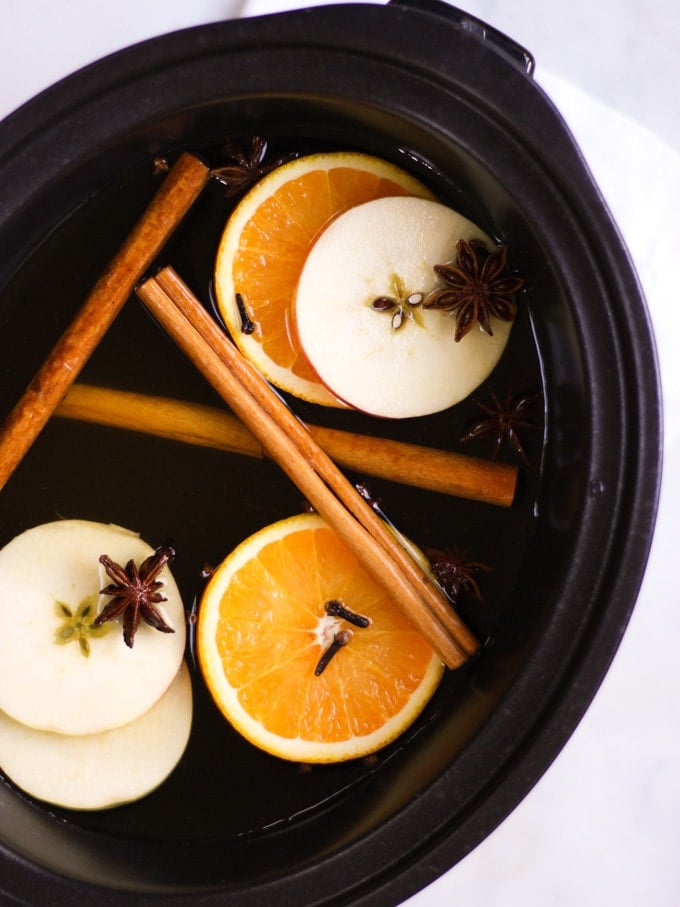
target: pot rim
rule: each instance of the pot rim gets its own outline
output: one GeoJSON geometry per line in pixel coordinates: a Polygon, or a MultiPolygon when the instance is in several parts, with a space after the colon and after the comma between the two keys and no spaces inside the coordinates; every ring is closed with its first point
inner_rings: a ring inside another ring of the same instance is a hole
{"type": "MultiPolygon", "coordinates": [[[[181,71],[186,62],[229,54],[257,42],[258,51],[297,48],[303,34],[315,53],[364,59],[374,69],[393,70],[391,55],[398,50],[400,67],[409,77],[478,101],[485,116],[503,117],[503,129],[521,151],[534,159],[538,153],[544,179],[554,187],[556,197],[567,198],[575,221],[582,226],[587,243],[599,237],[597,266],[607,298],[616,300],[616,310],[608,313],[627,365],[621,395],[629,409],[624,424],[636,428],[636,436],[626,436],[626,454],[619,481],[629,489],[624,504],[615,506],[616,518],[635,528],[632,533],[619,528],[606,557],[619,563],[616,575],[603,577],[597,598],[607,595],[606,615],[598,607],[579,628],[579,642],[560,671],[561,683],[541,705],[540,711],[516,738],[511,722],[535,693],[536,672],[529,663],[508,692],[506,721],[494,724],[515,741],[511,760],[497,767],[459,815],[450,816],[449,800],[464,768],[445,772],[431,785],[429,802],[416,803],[342,853],[290,880],[277,880],[259,888],[250,904],[269,894],[294,903],[296,885],[315,886],[320,893],[352,863],[352,902],[377,903],[412,894],[469,852],[518,804],[548,767],[580,721],[601,682],[623,636],[645,568],[658,502],[661,468],[661,408],[658,373],[652,333],[641,290],[627,252],[576,145],[560,117],[517,61],[493,41],[455,23],[451,32],[464,59],[484,60],[483,75],[472,84],[455,53],[450,60],[441,33],[441,14],[428,5],[423,12],[403,0],[385,7],[357,6],[320,7],[310,11],[196,27],[145,42],[94,63],[30,101],[0,125],[0,171],[9,187],[7,210],[13,218],[33,203],[38,187],[11,178],[25,168],[28,155],[45,161],[38,183],[44,188],[62,171],[72,169],[95,152],[100,137],[86,136],[84,153],[75,136],[55,148],[55,137],[97,104],[110,111],[130,89],[176,67],[181,71]],[[416,19],[430,49],[427,61],[399,34],[416,19]],[[514,92],[518,102],[510,124],[494,87],[501,72],[506,92],[514,92]],[[385,50],[378,54],[368,44],[377,22],[385,33],[385,50]],[[393,855],[378,872],[374,854],[391,851],[393,855]],[[311,22],[318,31],[310,38],[311,22]]],[[[62,891],[83,894],[83,884],[57,878],[1,845],[8,893],[50,884],[62,891]]],[[[108,136],[139,114],[127,109],[121,119],[107,123],[108,136]]],[[[200,904],[221,903],[222,893],[203,893],[200,904]]],[[[604,456],[601,437],[592,441],[604,456]]],[[[115,903],[123,903],[126,896],[117,893],[115,903]]],[[[597,506],[596,486],[590,506],[597,506]]]]}

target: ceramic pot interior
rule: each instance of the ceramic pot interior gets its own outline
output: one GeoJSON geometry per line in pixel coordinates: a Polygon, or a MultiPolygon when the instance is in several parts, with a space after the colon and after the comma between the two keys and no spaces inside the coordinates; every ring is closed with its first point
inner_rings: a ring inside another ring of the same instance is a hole
{"type": "MultiPolygon", "coordinates": [[[[625,439],[634,391],[616,321],[608,256],[590,244],[582,213],[569,201],[569,190],[519,141],[506,121],[493,121],[486,111],[471,112],[469,100],[395,72],[388,97],[362,98],[365,73],[351,72],[348,61],[335,68],[339,90],[257,91],[255,86],[231,96],[218,92],[210,58],[201,62],[201,80],[173,101],[169,87],[180,77],[175,73],[149,85],[148,96],[157,95],[152,114],[123,115],[123,130],[110,123],[62,168],[49,159],[32,195],[0,225],[8,249],[1,284],[10,288],[18,270],[73,219],[80,242],[88,230],[83,212],[94,204],[104,239],[85,251],[82,286],[106,257],[105,249],[153,187],[149,164],[156,155],[188,148],[213,157],[228,136],[264,135],[273,142],[306,143],[308,147],[350,147],[389,158],[427,180],[443,199],[499,238],[511,237],[513,265],[528,278],[522,330],[535,358],[524,365],[502,361],[498,379],[522,390],[539,376],[545,422],[530,442],[533,466],[518,488],[520,514],[488,513],[471,502],[420,501],[406,494],[399,504],[409,531],[422,529],[422,508],[434,510],[433,527],[454,519],[470,526],[472,541],[496,535],[497,579],[490,580],[488,610],[467,615],[488,643],[469,667],[449,675],[418,727],[378,766],[330,768],[309,800],[291,801],[287,820],[243,829],[195,813],[190,767],[180,769],[173,808],[182,817],[166,835],[161,830],[169,808],[153,797],[145,812],[126,811],[103,820],[45,809],[6,784],[0,790],[3,847],[44,872],[124,892],[160,892],[178,898],[229,891],[240,904],[274,890],[284,903],[294,903],[296,884],[313,882],[319,902],[376,873],[373,854],[381,846],[387,867],[410,865],[419,846],[452,827],[463,827],[471,810],[501,781],[508,762],[535,730],[550,701],[572,676],[575,651],[596,625],[607,624],[600,592],[610,584],[620,520],[635,509],[625,492],[631,465],[626,450],[612,463],[607,438],[625,439]],[[621,352],[620,363],[612,369],[612,350],[621,352]],[[592,299],[605,299],[595,312],[592,299]]],[[[13,372],[8,395],[17,394],[72,313],[74,304],[66,300],[53,314],[46,339],[28,346],[13,372]]],[[[234,765],[234,785],[257,785],[260,773],[269,774],[268,795],[284,794],[290,780],[261,754],[250,753],[234,765]]],[[[28,481],[7,489],[7,534],[41,516],[43,504],[26,507],[28,481]]],[[[0,317],[11,327],[18,318],[27,337],[36,313],[19,314],[18,295],[0,291],[0,317]]],[[[191,278],[208,288],[210,255],[196,265],[189,250],[172,247],[191,278]]],[[[202,749],[210,751],[214,718],[207,704],[198,702],[202,749]]],[[[182,375],[175,390],[203,394],[198,381],[182,375]]],[[[192,507],[202,492],[191,483],[182,505],[192,507]]],[[[129,363],[131,385],[148,362],[129,363]]],[[[30,468],[40,469],[52,454],[37,452],[30,468]]],[[[229,792],[215,795],[218,809],[229,810],[229,792]]],[[[216,751],[201,766],[208,774],[221,757],[216,751]]],[[[8,878],[26,871],[10,860],[8,878]]],[[[418,440],[419,426],[409,425],[407,436],[418,440]]],[[[208,778],[197,796],[207,801],[208,778]]],[[[259,510],[250,516],[255,527],[263,514],[259,510]]],[[[447,430],[443,422],[427,440],[447,430]]],[[[103,101],[118,109],[120,97],[103,101]]],[[[75,254],[67,270],[79,267],[75,254]]]]}

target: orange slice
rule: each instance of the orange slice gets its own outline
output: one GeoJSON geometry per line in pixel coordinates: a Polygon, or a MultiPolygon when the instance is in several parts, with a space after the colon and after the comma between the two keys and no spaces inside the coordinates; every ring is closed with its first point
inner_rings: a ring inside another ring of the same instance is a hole
{"type": "Polygon", "coordinates": [[[370,754],[396,738],[416,719],[435,691],[444,670],[441,661],[378,585],[368,576],[336,533],[317,514],[303,514],[266,526],[235,549],[216,570],[204,592],[199,613],[197,641],[199,661],[205,681],[218,707],[231,724],[252,743],[279,758],[314,763],[341,761],[370,754]],[[355,627],[347,618],[327,613],[326,603],[337,600],[354,614],[369,619],[369,626],[355,627]],[[317,674],[320,660],[336,637],[347,632],[352,636],[317,674]]]}
{"type": "Polygon", "coordinates": [[[322,384],[299,344],[293,317],[293,302],[298,280],[309,251],[322,230],[340,214],[361,203],[388,196],[411,195],[433,199],[432,193],[414,177],[387,161],[360,153],[338,152],[311,155],[297,159],[274,170],[257,183],[240,202],[230,217],[219,243],[215,268],[215,293],[220,314],[238,347],[269,380],[280,388],[309,401],[332,406],[343,406],[322,384]],[[237,293],[254,328],[252,333],[244,333],[242,315],[237,302],[237,293]]]}

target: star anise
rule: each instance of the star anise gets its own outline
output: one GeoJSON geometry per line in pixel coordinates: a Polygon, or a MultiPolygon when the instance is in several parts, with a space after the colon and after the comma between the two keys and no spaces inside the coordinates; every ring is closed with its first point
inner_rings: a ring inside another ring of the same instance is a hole
{"type": "Polygon", "coordinates": [[[492,404],[475,401],[485,415],[474,423],[468,432],[460,438],[462,443],[481,437],[492,437],[494,441],[492,456],[495,459],[504,443],[525,462],[529,462],[517,430],[521,428],[535,428],[537,424],[526,419],[524,415],[531,406],[541,398],[540,393],[523,394],[513,397],[509,393],[503,402],[499,401],[495,393],[491,391],[492,404]]]}
{"type": "Polygon", "coordinates": [[[170,164],[168,159],[163,156],[158,156],[153,159],[152,166],[152,174],[157,177],[164,176],[170,171],[170,164]]]}
{"type": "Polygon", "coordinates": [[[467,241],[460,239],[456,245],[458,257],[455,263],[434,266],[434,270],[444,283],[444,287],[430,293],[423,304],[424,308],[444,310],[456,316],[455,340],[460,341],[477,323],[488,335],[492,336],[491,317],[510,322],[515,318],[517,309],[512,295],[524,285],[524,278],[506,273],[507,245],[503,244],[490,253],[482,241],[475,240],[467,241]]]}
{"type": "Polygon", "coordinates": [[[361,497],[379,514],[383,515],[382,506],[382,500],[376,496],[365,481],[356,482],[354,487],[361,497]]]}
{"type": "Polygon", "coordinates": [[[269,148],[268,142],[260,136],[253,136],[248,151],[229,140],[224,147],[229,163],[211,170],[211,175],[225,185],[226,197],[232,197],[247,188],[272,170],[297,156],[295,152],[286,154],[267,160],[267,156],[269,148]]]}
{"type": "Polygon", "coordinates": [[[429,561],[433,573],[453,604],[457,604],[465,592],[471,594],[477,601],[481,601],[481,594],[475,576],[481,572],[490,572],[492,568],[485,564],[478,562],[466,560],[466,555],[453,549],[426,548],[424,552],[429,561]]]}
{"type": "Polygon", "coordinates": [[[138,567],[132,559],[124,567],[114,562],[107,554],[98,558],[113,582],[101,590],[101,594],[111,596],[111,600],[103,609],[94,621],[94,626],[100,626],[104,623],[122,616],[124,641],[132,649],[135,635],[142,618],[149,625],[163,633],[174,633],[173,628],[168,625],[155,605],[168,599],[158,591],[163,585],[163,581],[156,579],[166,563],[175,556],[175,551],[168,546],[159,548],[138,567]]]}

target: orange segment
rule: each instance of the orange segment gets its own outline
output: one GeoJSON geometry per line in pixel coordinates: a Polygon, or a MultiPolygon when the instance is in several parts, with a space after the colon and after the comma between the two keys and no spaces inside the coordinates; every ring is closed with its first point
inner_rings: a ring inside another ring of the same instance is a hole
{"type": "Polygon", "coordinates": [[[220,313],[239,348],[274,384],[304,399],[327,405],[342,405],[322,384],[299,344],[294,323],[294,298],[298,280],[308,253],[318,235],[338,215],[361,203],[386,196],[409,195],[432,198],[430,191],[412,176],[389,162],[359,153],[340,152],[312,155],[295,160],[273,171],[251,189],[232,213],[221,239],[216,259],[215,290],[220,313]],[[241,333],[241,317],[235,299],[237,293],[241,295],[249,316],[256,326],[252,334],[241,333]]]}
{"type": "Polygon", "coordinates": [[[330,762],[363,756],[389,743],[412,723],[433,695],[444,667],[427,642],[417,633],[389,598],[366,573],[335,532],[317,514],[304,514],[270,525],[245,541],[220,565],[204,592],[198,623],[198,652],[200,665],[209,690],[225,717],[252,743],[281,758],[307,762],[330,762]],[[334,599],[371,621],[369,627],[356,627],[343,618],[326,614],[324,605],[334,599]],[[351,640],[336,652],[320,675],[314,674],[320,659],[338,633],[350,629],[351,640]]]}

